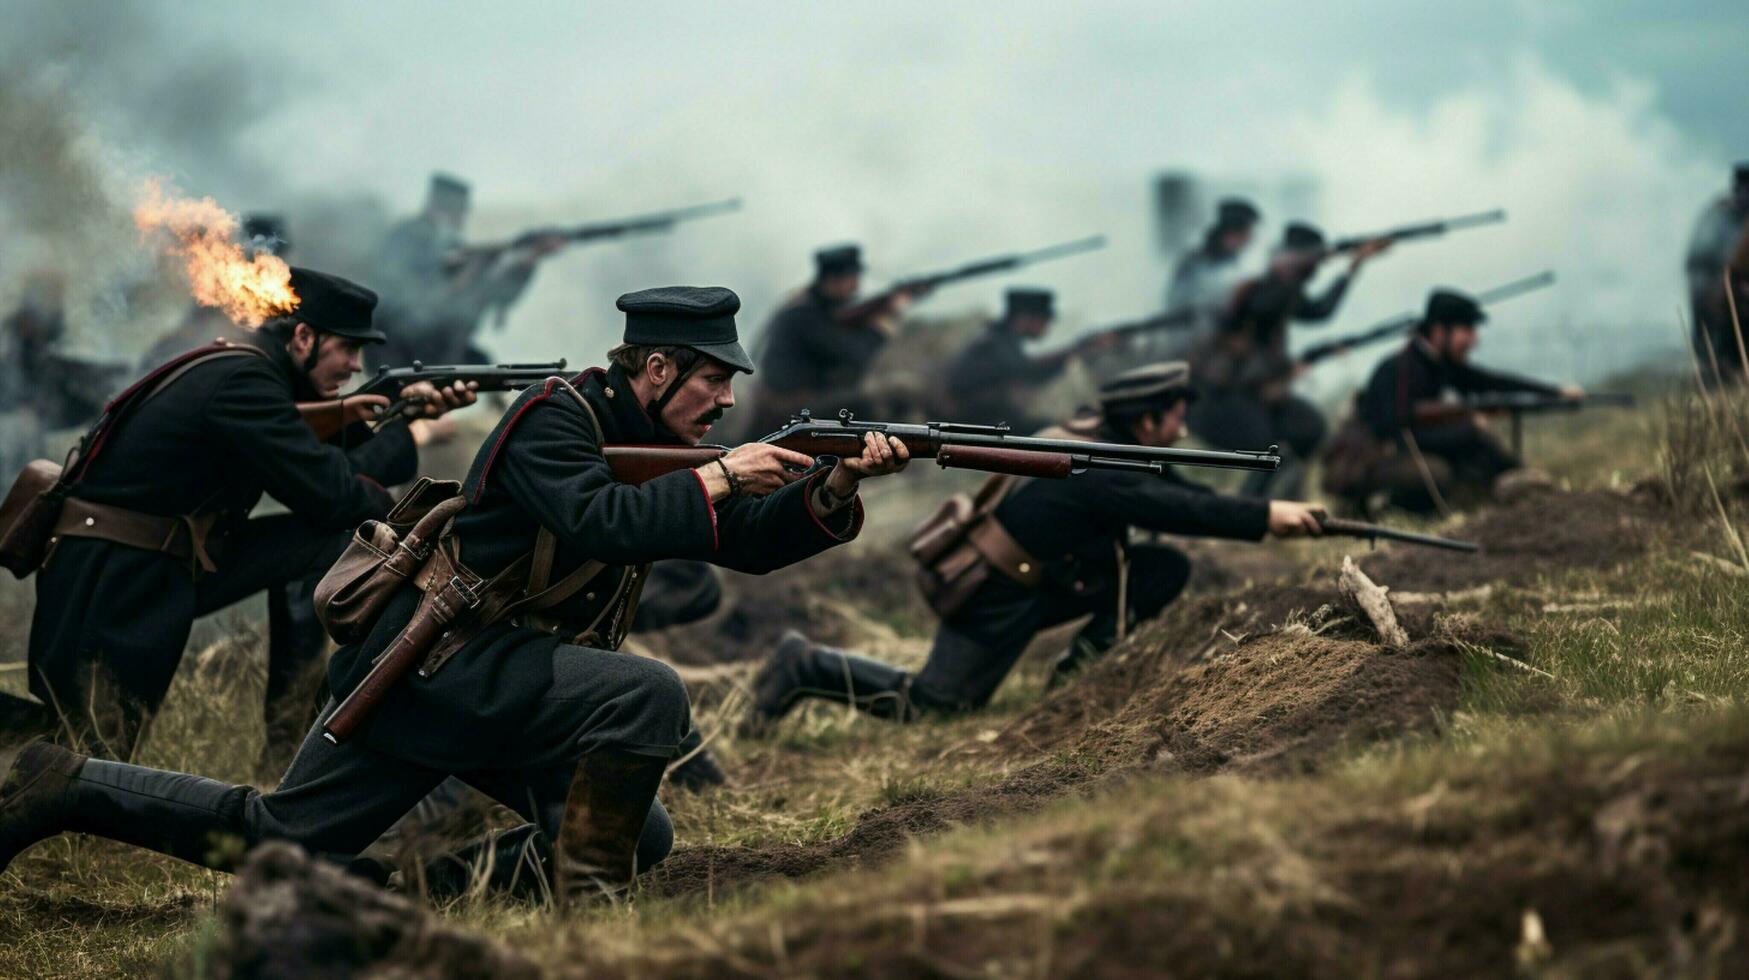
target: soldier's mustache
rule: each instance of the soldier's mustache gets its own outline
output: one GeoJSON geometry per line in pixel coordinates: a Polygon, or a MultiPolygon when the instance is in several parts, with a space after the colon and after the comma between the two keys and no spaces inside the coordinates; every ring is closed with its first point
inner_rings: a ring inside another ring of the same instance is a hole
{"type": "Polygon", "coordinates": [[[717,407],[701,415],[695,420],[695,424],[702,425],[713,425],[723,417],[725,409],[717,407]]]}

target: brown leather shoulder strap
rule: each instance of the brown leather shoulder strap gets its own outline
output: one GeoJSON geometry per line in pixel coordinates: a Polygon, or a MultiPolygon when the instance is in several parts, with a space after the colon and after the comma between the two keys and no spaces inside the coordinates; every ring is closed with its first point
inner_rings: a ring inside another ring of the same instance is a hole
{"type": "Polygon", "coordinates": [[[152,399],[186,374],[195,367],[223,358],[239,356],[255,356],[265,358],[269,356],[263,351],[248,344],[239,344],[210,352],[190,359],[164,375],[149,389],[139,396],[136,407],[142,407],[152,399]]]}
{"type": "MultiPolygon", "coordinates": [[[[525,608],[544,609],[557,604],[574,593],[605,566],[601,562],[588,561],[549,589],[548,584],[556,551],[556,536],[544,526],[537,531],[526,588],[528,596],[514,605],[517,610],[525,608]]],[[[583,410],[590,421],[599,443],[605,441],[604,431],[595,412],[584,396],[568,382],[559,378],[559,385],[583,410]]]]}

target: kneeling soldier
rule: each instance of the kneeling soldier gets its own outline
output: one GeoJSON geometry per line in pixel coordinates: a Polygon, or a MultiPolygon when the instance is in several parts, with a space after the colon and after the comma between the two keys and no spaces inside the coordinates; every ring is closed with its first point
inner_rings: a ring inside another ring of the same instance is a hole
{"type": "MultiPolygon", "coordinates": [[[[757,730],[787,713],[799,699],[810,696],[848,703],[879,717],[905,721],[921,711],[961,711],[984,706],[1039,631],[1089,614],[1093,617],[1057,664],[1057,677],[1065,676],[1118,641],[1123,624],[1158,614],[1184,587],[1190,571],[1189,558],[1171,546],[1130,546],[1130,529],[1251,540],[1319,533],[1317,509],[1307,504],[1224,496],[1170,472],[1160,476],[1132,471],[1094,470],[1070,480],[1038,480],[979,494],[980,512],[966,539],[978,541],[972,560],[986,562],[989,574],[968,596],[945,613],[924,667],[915,675],[874,660],[812,645],[798,634],[787,635],[757,677],[749,727],[757,730]]],[[[1164,447],[1179,440],[1191,391],[1184,362],[1169,362],[1128,371],[1102,386],[1100,411],[1085,410],[1051,435],[1164,447]]]]}
{"type": "Polygon", "coordinates": [[[1376,443],[1360,453],[1365,459],[1363,483],[1350,494],[1363,499],[1378,491],[1388,492],[1392,504],[1415,512],[1435,509],[1434,496],[1488,496],[1499,479],[1524,465],[1497,437],[1486,430],[1484,417],[1466,409],[1459,396],[1489,392],[1524,392],[1578,400],[1585,393],[1575,385],[1558,386],[1476,367],[1469,360],[1478,342],[1478,327],[1487,316],[1471,297],[1451,290],[1435,290],[1429,298],[1423,320],[1402,350],[1379,363],[1357,402],[1357,420],[1376,443]]]}
{"type": "MultiPolygon", "coordinates": [[[[555,378],[522,393],[484,443],[462,488],[467,504],[454,521],[453,544],[470,573],[490,578],[544,550],[553,582],[578,582],[561,603],[542,609],[537,620],[469,622],[469,635],[439,668],[427,665],[391,688],[353,737],[334,743],[321,734],[335,711],[332,701],[306,739],[279,789],[265,795],[247,786],[83,757],[41,742],[25,747],[0,790],[0,868],[29,844],[64,830],[92,833],[224,869],[229,855],[267,839],[289,840],[333,857],[357,854],[449,775],[456,775],[534,822],[537,865],[553,868],[560,900],[621,888],[668,852],[672,832],[655,792],[689,725],[687,694],[672,668],[651,659],[613,652],[630,623],[648,563],[671,558],[697,559],[756,574],[788,565],[855,537],[863,520],[856,487],[862,478],[897,471],[909,457],[902,443],[871,434],[861,454],[801,480],[796,474],[815,460],[769,444],[747,444],[696,470],[682,469],[637,485],[616,483],[601,448],[607,444],[697,444],[733,401],[732,376],[752,368],[735,335],[736,295],[727,289],[676,287],[627,294],[625,343],[609,354],[613,365],[566,382],[555,378]]],[[[420,587],[410,582],[394,595],[364,641],[339,650],[330,667],[331,688],[343,699],[426,604],[420,587]]]]}
{"type": "MultiPolygon", "coordinates": [[[[30,690],[76,731],[118,757],[129,756],[143,726],[164,699],[195,620],[265,590],[269,596],[268,739],[262,758],[272,760],[275,741],[296,743],[316,709],[315,683],[299,684],[306,674],[318,674],[325,640],[308,607],[308,596],[286,585],[323,572],[340,553],[357,523],[384,515],[393,501],[383,487],[409,480],[418,466],[414,439],[404,421],[385,424],[375,435],[358,423],[343,433],[350,450],[319,441],[299,414],[296,402],[331,399],[361,367],[361,349],[385,337],[372,323],[376,295],[339,277],[293,268],[290,282],[301,303],[291,314],[269,321],[242,344],[201,348],[162,365],[115,401],[84,449],[47,558],[38,574],[29,645],[30,690]],[[265,491],[291,513],[249,518],[265,491]]],[[[438,414],[475,399],[467,390],[436,391],[428,382],[405,391],[438,414]]],[[[381,396],[364,396],[352,404],[387,403],[381,396]]],[[[274,777],[291,754],[284,751],[274,777]]]]}

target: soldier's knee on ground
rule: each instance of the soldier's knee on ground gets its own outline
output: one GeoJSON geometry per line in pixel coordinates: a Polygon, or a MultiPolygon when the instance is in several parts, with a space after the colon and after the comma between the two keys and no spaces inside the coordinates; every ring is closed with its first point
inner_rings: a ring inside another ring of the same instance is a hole
{"type": "Polygon", "coordinates": [[[674,840],[674,832],[671,820],[661,802],[653,800],[636,848],[636,870],[640,873],[648,870],[666,858],[672,851],[674,840]]]}
{"type": "Polygon", "coordinates": [[[648,658],[634,657],[640,675],[633,691],[640,729],[648,734],[642,741],[648,744],[678,747],[691,728],[689,696],[683,682],[673,668],[666,664],[648,658]]]}

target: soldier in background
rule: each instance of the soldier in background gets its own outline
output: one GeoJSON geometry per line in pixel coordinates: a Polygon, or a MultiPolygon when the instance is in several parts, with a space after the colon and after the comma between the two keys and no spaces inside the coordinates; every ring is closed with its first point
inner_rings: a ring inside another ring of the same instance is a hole
{"type": "Polygon", "coordinates": [[[64,302],[65,281],[57,272],[37,272],[27,279],[19,306],[0,325],[0,464],[9,477],[34,459],[60,455],[49,448],[48,433],[81,425],[97,417],[108,398],[119,390],[127,369],[126,365],[100,363],[68,355],[61,347],[66,333],[64,302]]]}
{"type": "MultiPolygon", "coordinates": [[[[1091,616],[1057,664],[1054,678],[1066,677],[1115,644],[1130,623],[1156,616],[1182,591],[1190,573],[1190,560],[1171,546],[1130,544],[1130,529],[1256,541],[1268,535],[1287,537],[1321,533],[1315,506],[1220,495],[1169,470],[1164,474],[1094,469],[1071,480],[1009,481],[988,519],[999,533],[983,532],[977,551],[991,572],[969,597],[939,623],[926,664],[915,674],[872,659],[816,645],[798,633],[787,634],[756,677],[748,728],[760,732],[808,696],[849,704],[876,717],[905,722],[925,713],[957,713],[985,706],[1037,633],[1054,626],[1091,616]]],[[[1099,410],[1085,410],[1047,435],[1164,447],[1180,439],[1186,405],[1195,398],[1183,361],[1135,368],[1101,386],[1099,410]]]]}
{"type": "MultiPolygon", "coordinates": [[[[1026,353],[1024,343],[1044,337],[1054,319],[1054,294],[1048,289],[1017,286],[1006,291],[1004,313],[953,359],[946,376],[948,398],[955,420],[981,424],[1007,423],[1016,433],[1032,433],[1048,424],[1048,420],[1034,415],[1027,407],[1037,389],[1062,374],[1070,359],[1082,351],[1076,345],[1037,357],[1026,353]]],[[[1101,336],[1102,343],[1115,341],[1101,336]]]]}
{"type": "Polygon", "coordinates": [[[1379,363],[1357,402],[1358,422],[1376,443],[1370,452],[1359,447],[1349,450],[1368,459],[1364,484],[1347,490],[1346,495],[1364,500],[1383,491],[1391,504],[1411,511],[1430,512],[1436,508],[1436,498],[1490,497],[1504,476],[1521,471],[1522,463],[1486,426],[1486,417],[1465,408],[1454,396],[1486,392],[1524,392],[1578,400],[1585,392],[1575,385],[1558,386],[1476,367],[1469,362],[1486,314],[1474,299],[1457,291],[1437,290],[1430,295],[1423,320],[1404,348],[1379,363]]]}
{"type": "Polygon", "coordinates": [[[392,228],[380,253],[375,276],[383,297],[379,318],[390,340],[377,352],[379,364],[404,365],[418,359],[428,364],[475,363],[490,360],[473,342],[482,320],[492,313],[501,327],[508,309],[528,288],[539,260],[565,246],[558,236],[527,241],[515,247],[471,250],[464,245],[463,231],[470,208],[470,186],[452,175],[437,173],[432,176],[426,202],[421,212],[392,228]]]}
{"type": "Polygon", "coordinates": [[[1698,218],[1687,249],[1686,266],[1692,309],[1692,340],[1703,378],[1711,385],[1716,367],[1717,377],[1728,382],[1741,378],[1744,370],[1743,357],[1734,330],[1724,284],[1725,271],[1737,255],[1745,265],[1735,270],[1736,295],[1739,318],[1749,314],[1745,306],[1749,301],[1749,254],[1749,232],[1749,160],[1735,165],[1732,190],[1711,202],[1698,218]]]}
{"type": "Polygon", "coordinates": [[[1385,239],[1367,243],[1354,250],[1349,268],[1314,298],[1307,290],[1320,264],[1330,255],[1323,234],[1310,224],[1290,223],[1266,273],[1237,287],[1218,331],[1198,347],[1191,364],[1202,398],[1189,414],[1190,429],[1200,440],[1221,448],[1277,445],[1284,461],[1277,473],[1257,472],[1248,475],[1242,491],[1250,495],[1298,497],[1303,487],[1306,464],[1322,442],[1327,428],[1322,414],[1309,402],[1292,394],[1291,385],[1301,372],[1288,351],[1287,336],[1290,322],[1321,323],[1330,320],[1339,308],[1351,281],[1368,259],[1389,247],[1385,239]]]}
{"type": "MultiPolygon", "coordinates": [[[[1255,228],[1261,217],[1259,210],[1246,199],[1228,198],[1219,201],[1215,222],[1206,230],[1203,241],[1198,247],[1181,256],[1175,266],[1165,297],[1165,309],[1194,311],[1197,323],[1190,335],[1179,334],[1169,337],[1173,344],[1181,348],[1201,340],[1214,330],[1242,276],[1241,257],[1253,240],[1255,228]]],[[[1150,336],[1155,343],[1168,338],[1162,333],[1150,336]]]]}
{"type": "Polygon", "coordinates": [[[871,365],[897,329],[900,316],[916,297],[905,291],[896,292],[889,301],[857,318],[843,315],[861,288],[863,265],[859,245],[846,244],[819,249],[815,254],[816,274],[811,282],[785,302],[771,318],[761,339],[760,380],[747,433],[756,436],[776,430],[800,409],[834,410],[845,407],[864,415],[870,408],[862,387],[871,365]]]}

